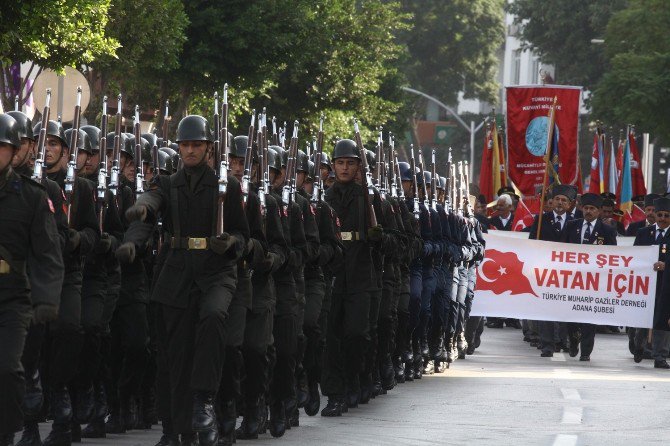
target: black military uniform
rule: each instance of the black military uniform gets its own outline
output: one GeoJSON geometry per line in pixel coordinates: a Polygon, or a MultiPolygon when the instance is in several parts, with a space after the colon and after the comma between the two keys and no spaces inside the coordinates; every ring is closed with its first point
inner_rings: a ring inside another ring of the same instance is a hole
{"type": "MultiPolygon", "coordinates": [[[[225,233],[217,235],[218,180],[211,168],[207,165],[205,152],[198,160],[203,141],[211,151],[211,135],[207,121],[202,116],[192,115],[181,120],[177,132],[177,140],[184,146],[193,165],[185,167],[169,177],[162,176],[158,179],[156,188],[141,195],[136,204],[126,213],[130,220],[145,218],[152,223],[161,215],[165,231],[170,234],[170,248],[152,294],[152,300],[160,304],[157,309],[157,335],[165,339],[169,372],[171,404],[171,419],[175,432],[191,438],[193,432],[199,433],[200,444],[216,444],[218,437],[216,417],[214,411],[214,399],[221,382],[226,342],[226,320],[235,289],[237,276],[236,264],[243,252],[249,237],[248,225],[243,211],[240,184],[234,177],[229,177],[223,216],[225,233]]],[[[117,255],[123,262],[134,261],[135,253],[153,233],[144,229],[146,225],[131,225],[117,255]]]]}
{"type": "MultiPolygon", "coordinates": [[[[50,445],[69,444],[72,438],[73,414],[69,384],[75,379],[78,369],[78,364],[84,341],[84,335],[81,324],[82,307],[81,294],[83,279],[83,259],[95,248],[100,236],[95,207],[94,199],[95,187],[91,182],[81,177],[75,176],[72,196],[66,206],[70,207],[69,235],[63,254],[65,272],[58,320],[49,325],[48,353],[48,380],[52,397],[51,407],[54,418],[52,430],[43,444],[50,445]]],[[[61,146],[60,157],[66,156],[68,147],[67,138],[59,123],[49,120],[47,135],[59,139],[61,146]]],[[[47,176],[65,190],[67,171],[60,167],[60,158],[47,171],[47,176]]],[[[79,129],[78,149],[83,151],[90,150],[90,143],[86,150],[88,136],[79,129]]],[[[41,123],[34,128],[34,135],[39,134],[41,123]]]]}
{"type": "MultiPolygon", "coordinates": [[[[340,218],[342,240],[344,245],[343,262],[334,269],[335,277],[330,314],[322,391],[328,398],[328,405],[321,411],[322,416],[338,416],[347,408],[345,395],[359,393],[360,389],[356,387],[369,341],[370,292],[374,287],[375,272],[371,254],[371,241],[381,239],[378,228],[368,228],[369,215],[365,202],[366,188],[355,181],[345,182],[337,181],[326,193],[326,200],[340,218]]],[[[339,140],[333,152],[333,161],[339,158],[360,159],[360,152],[352,140],[339,140]]]]}
{"type": "Polygon", "coordinates": [[[64,271],[59,238],[53,215],[55,210],[43,187],[29,179],[14,172],[10,164],[14,154],[21,144],[16,120],[9,115],[0,115],[0,159],[6,160],[6,164],[0,161],[0,222],[0,395],[0,445],[13,445],[14,432],[21,430],[24,421],[22,408],[24,388],[23,369],[21,363],[25,340],[31,319],[38,325],[56,318],[59,304],[64,271]],[[30,270],[30,281],[26,271],[30,270]]]}

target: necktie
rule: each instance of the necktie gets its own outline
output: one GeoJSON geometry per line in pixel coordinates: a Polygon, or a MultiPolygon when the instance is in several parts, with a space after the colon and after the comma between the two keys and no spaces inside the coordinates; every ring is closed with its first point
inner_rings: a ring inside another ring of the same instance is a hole
{"type": "Polygon", "coordinates": [[[562,216],[556,216],[555,225],[555,227],[557,231],[561,231],[562,227],[561,223],[562,221],[562,216]]]}
{"type": "Polygon", "coordinates": [[[658,229],[658,233],[656,239],[656,243],[659,244],[660,244],[661,240],[662,240],[664,235],[664,231],[662,229],[658,229]]]}
{"type": "Polygon", "coordinates": [[[582,244],[588,244],[591,236],[591,222],[587,222],[587,226],[585,231],[584,231],[582,244]]]}

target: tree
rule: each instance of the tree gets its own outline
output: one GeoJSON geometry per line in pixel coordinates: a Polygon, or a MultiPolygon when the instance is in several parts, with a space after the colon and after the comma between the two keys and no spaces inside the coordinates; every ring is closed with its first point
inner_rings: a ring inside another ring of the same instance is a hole
{"type": "Polygon", "coordinates": [[[23,92],[25,82],[20,85],[6,85],[4,80],[12,78],[11,73],[12,65],[24,62],[31,62],[29,73],[37,73],[46,68],[58,71],[67,66],[77,67],[82,64],[88,63],[103,55],[114,55],[119,43],[104,32],[111,0],[28,0],[19,2],[6,2],[0,14],[0,62],[3,72],[0,78],[0,98],[5,109],[13,107],[13,95],[23,91],[22,102],[30,93],[30,88],[23,92]]]}
{"type": "Polygon", "coordinates": [[[606,50],[609,68],[603,77],[593,95],[594,114],[606,122],[620,124],[635,123],[640,131],[649,132],[653,138],[670,141],[670,124],[667,119],[667,105],[670,100],[670,9],[664,0],[630,0],[627,8],[615,14],[609,22],[605,36],[606,50]]]}
{"type": "Polygon", "coordinates": [[[402,10],[413,15],[413,28],[404,30],[401,35],[401,41],[405,43],[409,50],[409,59],[403,68],[411,86],[438,98],[448,104],[455,104],[461,90],[466,98],[477,98],[496,103],[499,87],[495,79],[495,71],[498,64],[497,51],[504,41],[504,0],[402,0],[402,10]]]}
{"type": "Polygon", "coordinates": [[[508,4],[508,11],[515,15],[515,24],[520,26],[520,37],[525,47],[537,53],[543,63],[555,65],[557,83],[582,86],[592,91],[606,70],[605,57],[602,44],[592,43],[592,39],[602,39],[608,22],[612,14],[622,9],[626,5],[626,0],[569,0],[555,1],[533,0],[516,0],[508,4]]]}

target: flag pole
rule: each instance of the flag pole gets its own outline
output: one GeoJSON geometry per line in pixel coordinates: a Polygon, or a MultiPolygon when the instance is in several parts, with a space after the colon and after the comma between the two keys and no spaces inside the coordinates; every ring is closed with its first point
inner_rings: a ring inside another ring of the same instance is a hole
{"type": "Polygon", "coordinates": [[[550,155],[553,138],[555,115],[555,109],[557,102],[557,96],[555,96],[549,112],[549,118],[547,136],[547,140],[545,156],[545,165],[541,198],[540,204],[540,208],[537,231],[536,235],[536,239],[540,240],[540,235],[544,212],[543,209],[547,186],[548,174],[550,155]]]}

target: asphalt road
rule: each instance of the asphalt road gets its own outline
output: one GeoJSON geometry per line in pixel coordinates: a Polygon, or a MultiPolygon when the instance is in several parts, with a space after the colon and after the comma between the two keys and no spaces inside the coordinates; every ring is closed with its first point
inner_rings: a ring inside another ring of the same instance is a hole
{"type": "MultiPolygon", "coordinates": [[[[538,350],[523,342],[520,329],[485,329],[481,346],[474,355],[454,363],[446,373],[425,377],[421,380],[403,384],[387,394],[338,418],[309,417],[301,413],[300,426],[292,428],[282,439],[274,439],[268,434],[255,441],[237,441],[241,445],[301,444],[336,445],[628,445],[667,444],[670,407],[670,370],[653,369],[653,361],[647,360],[635,365],[628,351],[626,334],[598,334],[590,362],[580,362],[564,353],[555,354],[554,358],[541,358],[538,350]]],[[[148,431],[133,431],[125,435],[110,435],[104,440],[83,440],[85,445],[154,445],[160,436],[160,426],[148,431]]],[[[41,425],[43,437],[48,433],[48,424],[41,425]]]]}

